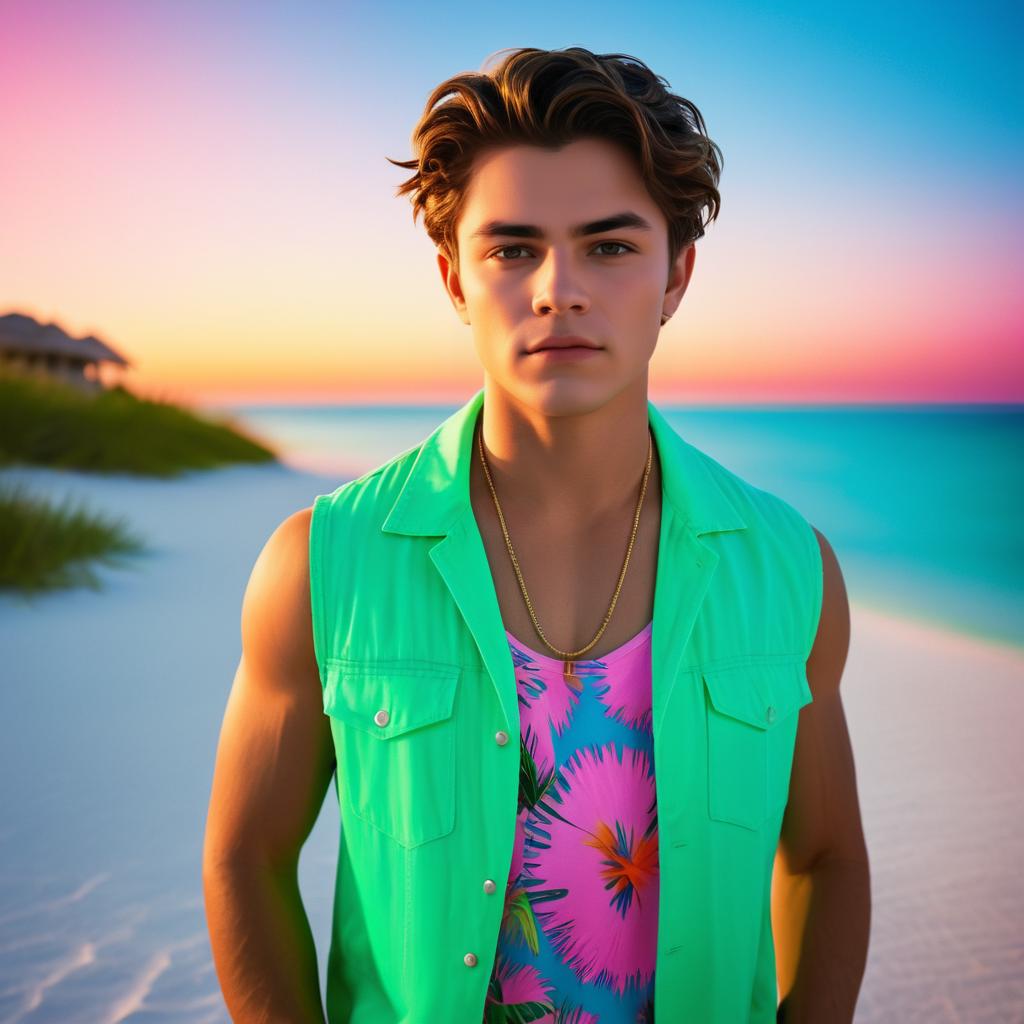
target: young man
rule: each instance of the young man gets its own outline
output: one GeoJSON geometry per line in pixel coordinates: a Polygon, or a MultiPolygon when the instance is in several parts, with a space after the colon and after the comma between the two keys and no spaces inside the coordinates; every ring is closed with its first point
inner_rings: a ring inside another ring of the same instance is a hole
{"type": "Polygon", "coordinates": [[[870,881],[851,753],[839,692],[850,630],[843,576],[828,541],[785,501],[746,482],[680,438],[647,397],[649,358],[690,283],[705,208],[717,214],[720,159],[697,111],[634,58],[569,51],[515,50],[492,74],[461,75],[437,88],[417,129],[412,192],[436,246],[445,292],[472,335],[484,372],[484,387],[422,443],[288,517],[266,543],[245,592],[242,655],[227,708],[216,766],[203,862],[207,911],[218,977],[235,1021],[322,1021],[316,955],[296,883],[297,860],[333,774],[342,822],[326,1004],[329,1024],[486,1020],[720,1022],[850,1022],[866,959],[870,881]]]}

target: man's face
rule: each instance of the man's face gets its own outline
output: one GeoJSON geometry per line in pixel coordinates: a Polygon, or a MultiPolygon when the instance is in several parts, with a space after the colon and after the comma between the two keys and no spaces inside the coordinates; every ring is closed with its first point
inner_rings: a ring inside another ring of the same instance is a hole
{"type": "Polygon", "coordinates": [[[684,249],[672,268],[668,263],[667,223],[626,152],[601,139],[579,139],[556,151],[522,144],[482,154],[475,165],[456,230],[459,252],[458,268],[438,252],[439,266],[452,302],[465,323],[472,324],[478,356],[492,381],[528,404],[555,412],[601,405],[633,383],[643,381],[659,335],[662,314],[674,312],[692,273],[694,246],[684,249]],[[600,350],[569,357],[526,351],[551,335],[577,335],[598,346],[600,350]],[[626,213],[634,223],[598,225],[626,213]],[[598,228],[583,235],[577,231],[587,225],[598,228]]]}

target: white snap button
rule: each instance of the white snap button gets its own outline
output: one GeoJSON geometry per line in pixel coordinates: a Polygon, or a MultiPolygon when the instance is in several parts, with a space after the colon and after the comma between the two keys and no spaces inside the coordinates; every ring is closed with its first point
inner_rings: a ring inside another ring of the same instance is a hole
{"type": "Polygon", "coordinates": [[[476,955],[472,953],[467,953],[464,957],[464,962],[467,966],[472,967],[476,965],[478,961],[476,955]]]}
{"type": "Polygon", "coordinates": [[[502,746],[507,744],[509,738],[507,732],[500,730],[495,734],[495,740],[497,744],[502,746]]]}
{"type": "Polygon", "coordinates": [[[490,879],[486,879],[483,884],[483,889],[485,893],[492,894],[496,891],[496,885],[494,881],[490,879]]]}
{"type": "Polygon", "coordinates": [[[390,719],[389,712],[385,709],[381,709],[375,714],[374,719],[375,723],[379,726],[386,726],[390,719]]]}

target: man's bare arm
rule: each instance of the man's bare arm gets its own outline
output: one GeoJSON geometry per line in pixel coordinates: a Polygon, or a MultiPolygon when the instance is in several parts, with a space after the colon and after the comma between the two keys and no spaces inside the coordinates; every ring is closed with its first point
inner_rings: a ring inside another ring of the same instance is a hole
{"type": "Polygon", "coordinates": [[[870,880],[868,856],[862,828],[853,757],[839,687],[849,648],[850,618],[846,589],[836,556],[825,537],[816,530],[823,561],[823,601],[819,627],[806,670],[814,701],[800,711],[789,796],[774,867],[772,891],[772,920],[781,1003],[777,1019],[786,1024],[851,1022],[867,958],[870,924],[870,880]]]}
{"type": "Polygon", "coordinates": [[[254,566],[245,593],[242,610],[242,654],[227,703],[218,746],[203,849],[203,879],[207,921],[216,969],[227,1007],[235,1024],[267,1024],[275,1022],[322,1024],[323,1018],[315,946],[298,888],[297,868],[301,849],[317,818],[335,767],[329,720],[324,716],[319,673],[312,642],[308,558],[309,508],[284,520],[267,541],[254,566]]]}

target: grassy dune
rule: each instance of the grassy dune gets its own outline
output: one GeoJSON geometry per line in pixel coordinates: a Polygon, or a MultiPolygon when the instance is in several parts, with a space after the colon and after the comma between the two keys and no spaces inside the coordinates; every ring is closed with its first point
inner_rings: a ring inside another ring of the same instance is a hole
{"type": "MultiPolygon", "coordinates": [[[[171,478],[186,471],[210,469],[229,464],[276,461],[276,453],[238,430],[229,420],[208,419],[173,404],[142,399],[120,386],[89,396],[66,384],[0,368],[0,467],[28,465],[97,473],[124,473],[171,478]]],[[[146,551],[143,541],[128,530],[121,520],[110,520],[80,507],[58,506],[0,479],[0,587],[26,596],[47,590],[84,585],[100,588],[89,563],[98,559],[105,562],[146,551]]]]}
{"type": "Polygon", "coordinates": [[[166,477],[175,476],[186,470],[211,468],[230,463],[275,461],[276,454],[235,427],[230,421],[205,418],[172,404],[143,399],[118,386],[91,396],[62,383],[20,375],[0,370],[0,464],[22,463],[97,472],[126,472],[166,477]]]}

